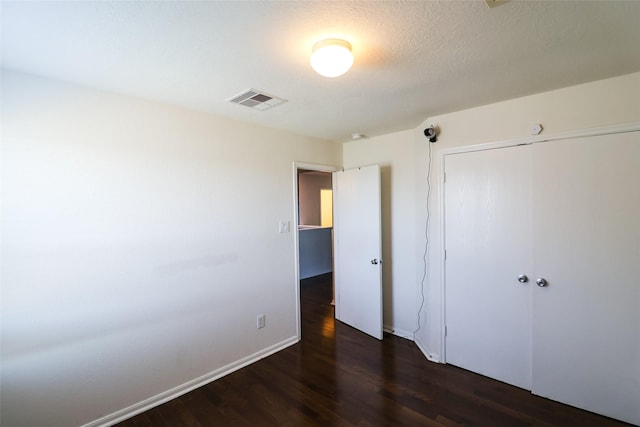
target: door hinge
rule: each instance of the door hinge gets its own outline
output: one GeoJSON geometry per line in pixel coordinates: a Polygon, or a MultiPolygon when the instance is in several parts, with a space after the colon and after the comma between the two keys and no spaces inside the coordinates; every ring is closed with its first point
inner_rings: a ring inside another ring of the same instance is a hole
{"type": "Polygon", "coordinates": [[[444,172],[443,175],[443,183],[446,183],[446,172],[444,172]]]}
{"type": "Polygon", "coordinates": [[[447,258],[447,251],[445,248],[444,253],[444,259],[446,262],[447,258]]]}
{"type": "Polygon", "coordinates": [[[446,325],[445,327],[445,336],[449,335],[448,334],[448,329],[446,325]]]}

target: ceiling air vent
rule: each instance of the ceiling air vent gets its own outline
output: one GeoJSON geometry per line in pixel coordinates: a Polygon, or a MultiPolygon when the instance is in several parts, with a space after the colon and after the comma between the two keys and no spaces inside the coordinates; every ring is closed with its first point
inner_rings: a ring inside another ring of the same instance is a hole
{"type": "Polygon", "coordinates": [[[255,89],[248,89],[226,100],[227,101],[263,111],[281,104],[287,102],[287,100],[263,93],[255,89]]]}

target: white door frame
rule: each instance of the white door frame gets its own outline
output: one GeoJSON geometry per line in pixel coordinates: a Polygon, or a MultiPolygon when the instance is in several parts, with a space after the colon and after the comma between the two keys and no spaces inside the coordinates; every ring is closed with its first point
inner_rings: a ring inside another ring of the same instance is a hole
{"type": "Polygon", "coordinates": [[[627,124],[598,127],[557,133],[545,135],[539,135],[472,145],[441,150],[438,154],[439,169],[438,186],[439,223],[440,245],[440,294],[441,326],[440,335],[441,363],[446,363],[446,288],[445,243],[446,243],[444,234],[445,226],[444,186],[445,176],[445,155],[476,151],[496,149],[520,145],[524,145],[565,139],[631,132],[640,130],[640,122],[632,122],[627,124]]]}
{"type": "Polygon", "coordinates": [[[298,341],[301,339],[301,318],[300,295],[300,278],[299,255],[299,238],[298,227],[299,217],[298,206],[299,202],[298,197],[298,170],[301,169],[331,173],[342,169],[342,167],[327,165],[299,162],[293,161],[293,216],[294,220],[291,226],[294,236],[294,258],[295,274],[294,289],[296,309],[296,333],[298,341]]]}

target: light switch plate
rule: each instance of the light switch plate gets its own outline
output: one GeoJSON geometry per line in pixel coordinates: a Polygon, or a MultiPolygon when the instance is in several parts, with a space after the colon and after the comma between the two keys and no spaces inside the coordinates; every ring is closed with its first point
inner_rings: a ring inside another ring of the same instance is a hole
{"type": "Polygon", "coordinates": [[[279,224],[279,233],[286,233],[290,232],[290,225],[289,221],[280,221],[279,224]]]}
{"type": "Polygon", "coordinates": [[[257,329],[261,329],[265,327],[266,323],[266,315],[264,314],[260,314],[257,316],[256,323],[257,321],[256,327],[257,325],[257,329]]]}

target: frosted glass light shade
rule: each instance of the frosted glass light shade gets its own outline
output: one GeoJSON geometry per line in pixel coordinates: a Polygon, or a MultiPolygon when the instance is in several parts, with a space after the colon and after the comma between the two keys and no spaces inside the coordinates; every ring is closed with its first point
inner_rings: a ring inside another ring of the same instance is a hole
{"type": "Polygon", "coordinates": [[[326,77],[337,77],[347,72],[351,67],[353,63],[353,56],[351,50],[351,45],[346,41],[338,39],[328,39],[317,42],[313,45],[310,61],[312,68],[319,74],[326,77]]]}

